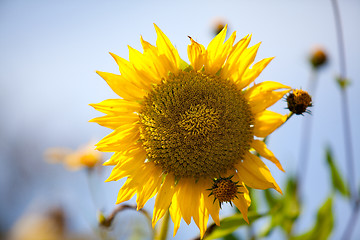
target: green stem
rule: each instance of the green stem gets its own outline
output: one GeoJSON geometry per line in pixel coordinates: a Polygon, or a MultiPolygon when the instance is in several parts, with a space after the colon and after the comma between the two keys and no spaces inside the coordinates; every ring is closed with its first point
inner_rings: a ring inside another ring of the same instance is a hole
{"type": "Polygon", "coordinates": [[[165,215],[162,221],[160,232],[158,236],[157,235],[156,240],[166,240],[167,235],[169,226],[169,222],[170,218],[169,210],[168,210],[165,215]]]}
{"type": "MultiPolygon", "coordinates": [[[[351,199],[353,202],[353,207],[351,215],[344,233],[343,234],[342,239],[350,239],[353,232],[356,221],[358,217],[360,207],[360,197],[358,196],[355,184],[355,172],[352,142],[349,109],[346,85],[341,87],[342,116],[343,118],[344,135],[346,162],[348,174],[347,173],[348,179],[347,179],[350,190],[351,199]]],[[[340,13],[338,4],[336,0],[331,0],[334,14],[334,18],[336,27],[336,32],[337,38],[340,63],[340,78],[344,80],[346,77],[346,73],[345,48],[340,13]]]]}
{"type": "MultiPolygon", "coordinates": [[[[305,178],[308,166],[308,161],[311,143],[312,127],[313,125],[312,116],[304,119],[303,125],[302,127],[303,129],[301,133],[300,147],[300,151],[298,163],[299,165],[296,177],[297,183],[297,193],[301,201],[302,195],[302,185],[305,178]]],[[[310,93],[313,99],[315,98],[318,81],[318,73],[316,68],[312,68],[308,85],[308,89],[307,89],[310,93]]]]}
{"type": "MultiPolygon", "coordinates": [[[[350,121],[349,112],[348,105],[349,107],[346,86],[341,88],[341,94],[342,112],[344,132],[344,138],[346,151],[345,152],[346,156],[346,160],[348,172],[347,177],[348,175],[348,183],[350,190],[351,198],[355,204],[357,196],[355,185],[355,172],[353,153],[351,132],[350,125],[350,121]]],[[[345,50],[341,20],[340,16],[339,7],[336,0],[332,0],[332,7],[333,7],[336,30],[338,42],[338,47],[340,62],[339,60],[340,68],[340,75],[341,79],[346,79],[346,69],[345,54],[345,50]]]]}

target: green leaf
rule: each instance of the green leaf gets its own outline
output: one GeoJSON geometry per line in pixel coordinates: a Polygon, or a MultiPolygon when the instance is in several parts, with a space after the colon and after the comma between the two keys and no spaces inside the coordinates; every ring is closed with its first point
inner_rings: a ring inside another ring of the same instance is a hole
{"type": "Polygon", "coordinates": [[[330,169],[331,174],[332,186],[334,190],[339,192],[340,193],[345,197],[350,198],[350,192],[347,186],[344,182],[343,179],[340,174],[334,160],[332,152],[330,147],[327,147],[326,150],[326,157],[327,163],[330,169]]]}
{"type": "Polygon", "coordinates": [[[251,204],[248,210],[250,212],[257,212],[258,194],[257,196],[256,191],[255,193],[254,189],[251,188],[247,189],[249,190],[250,200],[251,198],[251,204]]]}
{"type": "Polygon", "coordinates": [[[291,238],[293,240],[316,240],[320,239],[323,240],[328,239],[331,233],[334,226],[334,217],[332,211],[332,197],[331,195],[320,208],[317,213],[316,222],[312,229],[305,233],[301,235],[291,238]]]}
{"type": "Polygon", "coordinates": [[[237,237],[232,233],[228,235],[227,235],[221,239],[225,240],[237,240],[237,237]]]}
{"type": "Polygon", "coordinates": [[[264,190],[265,199],[267,203],[267,204],[270,209],[277,205],[278,205],[279,201],[279,198],[276,198],[273,193],[270,189],[265,189],[267,190],[264,190]]]}
{"type": "Polygon", "coordinates": [[[278,198],[274,196],[272,192],[268,190],[264,191],[265,197],[270,209],[271,219],[270,224],[261,232],[260,236],[264,237],[269,235],[275,227],[280,226],[288,236],[291,234],[294,222],[298,217],[300,213],[301,209],[300,201],[299,200],[296,189],[297,189],[297,185],[294,177],[289,177],[287,181],[287,186],[283,196],[278,198]]]}
{"type": "MultiPolygon", "coordinates": [[[[244,220],[242,214],[235,214],[231,216],[223,219],[222,219],[220,223],[220,226],[216,227],[215,228],[209,235],[204,238],[204,239],[208,240],[221,238],[226,236],[232,233],[242,226],[248,226],[247,222],[244,220]]],[[[268,214],[259,214],[251,212],[249,212],[248,215],[249,222],[253,222],[258,219],[267,215],[268,214]]]]}

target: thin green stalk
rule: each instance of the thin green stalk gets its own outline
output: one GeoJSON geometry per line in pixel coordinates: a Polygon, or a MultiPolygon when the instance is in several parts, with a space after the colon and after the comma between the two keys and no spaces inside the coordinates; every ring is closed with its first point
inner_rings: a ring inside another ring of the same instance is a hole
{"type": "Polygon", "coordinates": [[[167,235],[169,226],[169,222],[170,218],[169,210],[168,210],[165,215],[162,221],[161,228],[159,234],[156,238],[156,240],[166,240],[167,235]]]}
{"type": "MultiPolygon", "coordinates": [[[[354,229],[359,213],[360,209],[359,205],[360,197],[358,196],[355,184],[355,172],[353,152],[351,132],[349,112],[348,96],[347,95],[347,86],[343,85],[341,88],[342,115],[343,119],[344,135],[345,151],[348,181],[348,185],[350,189],[350,194],[352,202],[354,203],[351,215],[344,233],[343,234],[342,239],[350,239],[354,229]]],[[[336,0],[332,0],[332,6],[334,13],[334,17],[336,28],[339,55],[340,63],[340,79],[345,82],[346,76],[346,68],[345,47],[343,37],[343,33],[340,14],[339,7],[336,0]]]]}
{"type": "Polygon", "coordinates": [[[345,230],[341,239],[344,240],[352,239],[351,238],[351,236],[357,221],[360,209],[360,198],[358,198],[354,206],[354,208],[349,219],[345,230]]]}
{"type": "MultiPolygon", "coordinates": [[[[347,90],[346,86],[341,87],[341,94],[342,112],[344,132],[345,152],[346,156],[348,183],[350,190],[351,198],[355,203],[357,196],[355,184],[355,172],[353,153],[352,141],[350,125],[349,109],[348,108],[349,104],[348,103],[347,90]]],[[[332,0],[332,7],[333,7],[336,29],[338,44],[340,71],[340,79],[346,79],[346,72],[345,49],[344,44],[342,27],[339,9],[338,5],[336,0],[332,0]]]]}
{"type": "MultiPolygon", "coordinates": [[[[297,189],[298,195],[301,200],[302,196],[302,186],[307,172],[309,155],[311,143],[312,128],[313,124],[312,117],[309,117],[304,120],[303,124],[303,128],[301,132],[300,148],[299,161],[298,165],[299,164],[296,177],[298,186],[297,189]]],[[[314,99],[316,93],[318,82],[317,75],[318,77],[318,71],[316,68],[312,68],[309,81],[308,84],[308,89],[307,89],[310,93],[313,99],[314,99]]]]}

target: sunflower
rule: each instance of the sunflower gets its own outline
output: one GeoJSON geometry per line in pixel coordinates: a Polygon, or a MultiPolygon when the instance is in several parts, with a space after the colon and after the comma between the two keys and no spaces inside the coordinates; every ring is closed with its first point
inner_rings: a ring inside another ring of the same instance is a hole
{"type": "Polygon", "coordinates": [[[255,84],[253,82],[273,58],[267,58],[253,64],[260,43],[249,48],[250,34],[235,43],[235,32],[225,41],[227,26],[209,43],[207,48],[190,38],[191,43],[188,47],[189,65],[180,58],[178,52],[163,32],[155,25],[157,35],[156,46],[152,45],[141,38],[143,53],[129,47],[129,61],[110,52],[119,67],[121,75],[96,71],[120,98],[106,100],[90,106],[107,115],[89,120],[114,130],[97,144],[97,150],[115,153],[104,165],[115,166],[107,181],[116,181],[123,178],[128,178],[118,193],[117,204],[127,201],[137,194],[137,208],[141,209],[148,200],[156,195],[153,213],[153,227],[164,215],[168,209],[173,222],[175,235],[180,225],[181,217],[188,224],[193,220],[199,228],[201,237],[205,234],[210,214],[215,223],[219,225],[219,210],[222,203],[229,202],[238,208],[248,223],[247,212],[251,202],[247,187],[262,189],[274,188],[281,193],[281,189],[275,181],[268,168],[259,157],[253,154],[254,151],[275,164],[280,170],[284,171],[280,163],[261,139],[269,135],[286,121],[288,116],[266,110],[290,91],[288,86],[269,81],[255,84]]]}

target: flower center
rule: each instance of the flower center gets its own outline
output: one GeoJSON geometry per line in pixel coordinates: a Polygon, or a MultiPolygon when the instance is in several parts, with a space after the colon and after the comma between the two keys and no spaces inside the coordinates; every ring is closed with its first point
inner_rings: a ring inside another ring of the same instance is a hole
{"type": "Polygon", "coordinates": [[[233,168],[234,164],[242,158],[245,152],[249,150],[253,135],[253,127],[254,117],[247,102],[242,93],[232,81],[222,79],[217,76],[210,76],[194,71],[172,74],[160,84],[154,87],[142,103],[142,108],[140,112],[140,137],[147,154],[147,159],[160,166],[164,172],[171,172],[177,177],[192,177],[196,179],[200,177],[209,177],[213,178],[233,168]]]}
{"type": "Polygon", "coordinates": [[[205,135],[219,127],[218,125],[219,119],[219,115],[215,109],[210,108],[203,104],[194,106],[190,106],[190,109],[183,114],[181,114],[181,119],[178,123],[181,128],[185,130],[188,134],[195,135],[201,135],[199,134],[205,135]]]}
{"type": "Polygon", "coordinates": [[[234,182],[231,180],[232,176],[231,177],[225,178],[221,178],[214,180],[214,183],[211,189],[207,189],[212,191],[211,192],[209,196],[214,195],[215,199],[213,200],[218,199],[219,201],[220,207],[223,202],[231,202],[236,196],[238,192],[238,187],[237,182],[234,182]]]}
{"type": "Polygon", "coordinates": [[[308,112],[307,108],[312,106],[312,101],[311,97],[307,92],[300,89],[295,89],[294,91],[287,96],[288,109],[292,112],[298,115],[305,113],[303,112],[308,112]]]}

